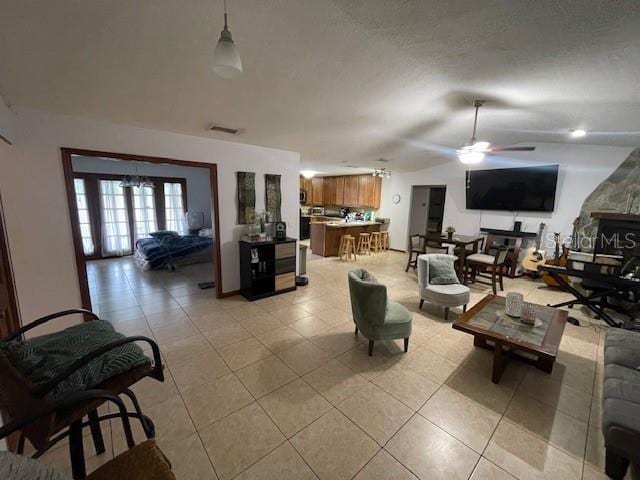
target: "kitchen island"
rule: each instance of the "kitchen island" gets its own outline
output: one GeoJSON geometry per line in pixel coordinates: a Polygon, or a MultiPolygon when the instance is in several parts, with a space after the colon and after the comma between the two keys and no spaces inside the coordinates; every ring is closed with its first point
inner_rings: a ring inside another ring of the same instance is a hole
{"type": "Polygon", "coordinates": [[[315,222],[310,224],[310,237],[311,249],[313,254],[327,257],[330,256],[338,256],[340,240],[343,235],[353,235],[357,244],[360,233],[368,233],[379,232],[381,224],[376,222],[351,222],[349,223],[334,221],[328,222],[315,222]]]}

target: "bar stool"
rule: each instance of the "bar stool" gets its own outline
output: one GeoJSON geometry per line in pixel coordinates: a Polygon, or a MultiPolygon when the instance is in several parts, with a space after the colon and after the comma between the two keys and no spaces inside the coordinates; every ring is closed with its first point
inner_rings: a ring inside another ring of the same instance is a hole
{"type": "Polygon", "coordinates": [[[371,235],[371,250],[377,253],[381,250],[383,249],[382,246],[382,239],[381,232],[372,232],[371,235]]]}
{"type": "Polygon", "coordinates": [[[382,231],[380,232],[381,238],[381,246],[382,250],[389,250],[389,232],[387,231],[382,231]]]}
{"type": "Polygon", "coordinates": [[[357,249],[357,253],[361,255],[364,253],[371,254],[371,235],[368,233],[359,233],[359,239],[357,249]]]}
{"type": "Polygon", "coordinates": [[[351,235],[342,235],[339,248],[339,258],[342,260],[348,261],[353,254],[353,260],[357,260],[356,250],[355,243],[355,238],[351,235]]]}

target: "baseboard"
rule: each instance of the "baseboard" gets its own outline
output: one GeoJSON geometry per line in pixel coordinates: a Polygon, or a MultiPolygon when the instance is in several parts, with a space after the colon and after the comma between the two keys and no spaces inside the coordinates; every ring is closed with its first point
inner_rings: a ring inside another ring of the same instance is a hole
{"type": "Polygon", "coordinates": [[[223,292],[222,292],[219,298],[225,298],[234,296],[240,294],[240,290],[233,290],[235,291],[223,292]]]}
{"type": "Polygon", "coordinates": [[[406,250],[397,249],[393,248],[389,248],[389,250],[401,253],[407,253],[406,250]]]}

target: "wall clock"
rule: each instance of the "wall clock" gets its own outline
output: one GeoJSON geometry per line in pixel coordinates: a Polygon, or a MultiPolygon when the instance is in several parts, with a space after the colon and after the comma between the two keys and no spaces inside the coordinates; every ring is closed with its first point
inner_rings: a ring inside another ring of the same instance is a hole
{"type": "Polygon", "coordinates": [[[392,201],[394,204],[398,204],[400,202],[401,198],[402,197],[398,194],[394,194],[392,197],[392,201]]]}

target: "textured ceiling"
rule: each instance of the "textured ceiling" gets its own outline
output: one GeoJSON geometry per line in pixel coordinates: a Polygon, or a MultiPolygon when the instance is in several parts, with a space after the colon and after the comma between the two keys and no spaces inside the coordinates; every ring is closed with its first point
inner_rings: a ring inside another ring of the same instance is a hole
{"type": "Polygon", "coordinates": [[[212,54],[222,23],[221,0],[55,0],[0,0],[0,91],[10,104],[148,127],[300,151],[304,167],[334,172],[349,165],[376,167],[380,157],[390,160],[385,166],[395,170],[414,170],[437,162],[452,161],[451,150],[469,139],[472,122],[471,101],[475,96],[492,100],[480,113],[479,138],[498,144],[530,142],[566,142],[569,128],[582,127],[593,133],[580,142],[609,145],[637,146],[640,142],[640,3],[636,0],[266,0],[229,0],[230,26],[244,62],[244,75],[233,82],[217,78],[212,71],[212,54]],[[205,131],[211,122],[244,130],[234,138],[205,131]]]}

